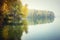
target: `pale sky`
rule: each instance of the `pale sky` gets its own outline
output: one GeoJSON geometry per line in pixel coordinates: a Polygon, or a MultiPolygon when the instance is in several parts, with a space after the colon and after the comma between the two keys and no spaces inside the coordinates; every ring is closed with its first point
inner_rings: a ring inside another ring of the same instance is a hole
{"type": "Polygon", "coordinates": [[[23,5],[24,4],[28,4],[28,8],[30,9],[34,9],[43,10],[53,11],[55,13],[56,17],[60,17],[60,0],[22,0],[23,5]]]}

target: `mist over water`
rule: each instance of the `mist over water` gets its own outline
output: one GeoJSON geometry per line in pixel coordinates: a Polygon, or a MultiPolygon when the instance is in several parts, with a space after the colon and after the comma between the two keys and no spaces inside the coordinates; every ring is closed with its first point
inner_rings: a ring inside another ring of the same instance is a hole
{"type": "Polygon", "coordinates": [[[27,20],[30,25],[29,27],[28,25],[28,34],[23,33],[22,40],[44,40],[51,39],[55,39],[55,38],[57,34],[55,34],[57,31],[56,27],[55,29],[54,26],[51,26],[56,24],[54,24],[56,20],[54,13],[49,11],[45,12],[47,11],[39,11],[41,12],[40,15],[38,11],[37,13],[37,10],[33,12],[32,11],[28,12],[30,13],[27,20]],[[56,32],[54,31],[56,28],[56,32]],[[38,17],[38,15],[39,15],[39,16],[38,17]]]}
{"type": "MultiPolygon", "coordinates": [[[[53,22],[49,23],[45,22],[47,23],[38,24],[36,25],[32,25],[28,26],[28,34],[23,33],[22,40],[57,40],[58,39],[59,40],[60,38],[60,19],[56,18],[55,18],[53,22]]],[[[44,22],[44,21],[43,20],[43,22],[44,22]]]]}
{"type": "Polygon", "coordinates": [[[29,25],[28,30],[28,34],[23,33],[22,40],[60,40],[60,10],[59,12],[60,8],[59,9],[60,5],[58,4],[60,4],[60,0],[37,0],[33,1],[35,0],[30,1],[32,0],[25,1],[23,0],[23,3],[27,3],[29,5],[29,9],[31,9],[44,10],[53,11],[55,16],[55,18],[53,22],[49,23],[40,24],[36,25],[29,25]],[[36,5],[35,6],[35,4],[36,4],[36,5]]]}

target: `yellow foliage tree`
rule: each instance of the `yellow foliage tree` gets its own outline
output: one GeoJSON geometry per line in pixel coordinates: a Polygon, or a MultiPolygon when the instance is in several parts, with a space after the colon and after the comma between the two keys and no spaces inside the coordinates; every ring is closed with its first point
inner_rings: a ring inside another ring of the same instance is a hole
{"type": "Polygon", "coordinates": [[[28,14],[28,10],[27,5],[26,3],[25,6],[22,6],[22,12],[24,17],[26,18],[28,14]]]}
{"type": "MultiPolygon", "coordinates": [[[[7,0],[6,3],[4,3],[4,5],[3,5],[3,13],[5,15],[11,14],[13,13],[21,16],[21,18],[26,18],[28,14],[28,8],[27,8],[27,4],[25,6],[22,5],[21,1],[18,0],[7,0]]],[[[10,25],[6,26],[3,28],[3,37],[7,39],[9,36],[14,37],[15,35],[14,34],[15,34],[19,36],[19,34],[17,34],[17,33],[20,33],[21,36],[23,32],[22,31],[25,31],[27,33],[27,21],[25,19],[24,20],[20,20],[18,21],[16,18],[17,22],[22,21],[22,24],[23,24],[23,28],[21,28],[21,24],[17,26],[15,26],[15,27],[17,30],[14,31],[14,29],[12,29],[13,28],[13,26],[10,26],[10,25]],[[18,31],[17,30],[20,30],[20,32],[18,31]],[[17,28],[20,27],[20,29],[17,28]],[[21,30],[21,29],[23,29],[21,30]],[[13,30],[11,31],[11,30],[13,30]],[[16,32],[18,32],[16,33],[16,32]],[[10,29],[11,28],[11,29],[10,29]],[[16,32],[15,31],[16,31],[16,32]],[[15,33],[14,33],[15,32],[15,33]],[[22,33],[21,33],[22,32],[22,33]],[[10,35],[11,34],[11,35],[10,35]]],[[[10,20],[10,21],[14,22],[14,20],[10,20]]],[[[11,17],[8,17],[8,18],[11,18],[11,17]]],[[[12,17],[13,18],[13,16],[12,17]]],[[[19,38],[20,38],[20,37],[19,38]]]]}

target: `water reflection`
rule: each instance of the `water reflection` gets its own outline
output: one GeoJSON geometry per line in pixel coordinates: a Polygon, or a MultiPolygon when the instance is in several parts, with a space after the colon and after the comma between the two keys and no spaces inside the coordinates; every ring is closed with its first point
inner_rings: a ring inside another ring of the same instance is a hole
{"type": "Polygon", "coordinates": [[[21,25],[17,25],[13,26],[15,25],[12,26],[8,25],[4,27],[3,32],[3,34],[4,40],[21,40],[21,39],[23,32],[28,33],[27,26],[28,25],[27,20],[22,20],[21,23],[21,25]]]}

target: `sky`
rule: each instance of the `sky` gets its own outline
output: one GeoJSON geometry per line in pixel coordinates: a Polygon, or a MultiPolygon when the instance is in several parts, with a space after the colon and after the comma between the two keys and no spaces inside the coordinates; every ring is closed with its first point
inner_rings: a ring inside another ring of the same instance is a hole
{"type": "Polygon", "coordinates": [[[28,4],[28,8],[31,9],[35,9],[42,10],[53,11],[55,13],[56,17],[60,17],[59,13],[60,15],[60,7],[59,3],[60,5],[60,0],[22,0],[23,5],[26,4],[28,4]]]}

